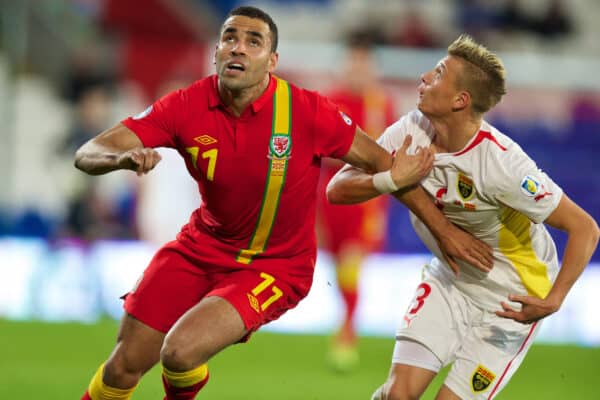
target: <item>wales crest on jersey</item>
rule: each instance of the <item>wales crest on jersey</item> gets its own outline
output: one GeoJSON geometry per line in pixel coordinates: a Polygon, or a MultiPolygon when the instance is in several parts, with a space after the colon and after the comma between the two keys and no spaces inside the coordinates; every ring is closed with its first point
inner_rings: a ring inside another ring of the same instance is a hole
{"type": "Polygon", "coordinates": [[[269,149],[269,158],[284,159],[290,158],[291,148],[291,139],[289,135],[273,134],[271,138],[269,149]]]}

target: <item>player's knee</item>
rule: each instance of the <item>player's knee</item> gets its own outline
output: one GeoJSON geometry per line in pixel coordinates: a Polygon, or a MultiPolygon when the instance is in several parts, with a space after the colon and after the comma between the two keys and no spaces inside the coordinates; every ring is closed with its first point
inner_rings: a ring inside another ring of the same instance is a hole
{"type": "Polygon", "coordinates": [[[170,340],[167,336],[160,353],[161,362],[164,367],[172,371],[187,371],[196,367],[199,363],[196,355],[192,353],[188,347],[173,340],[170,340]]]}
{"type": "Polygon", "coordinates": [[[135,362],[135,356],[122,351],[116,350],[105,363],[104,372],[104,377],[103,381],[110,386],[125,387],[129,387],[134,386],[138,382],[145,371],[139,364],[135,362]]]}
{"type": "Polygon", "coordinates": [[[397,381],[388,381],[383,387],[382,395],[382,400],[419,400],[421,393],[409,384],[409,383],[396,380],[397,381]]]}

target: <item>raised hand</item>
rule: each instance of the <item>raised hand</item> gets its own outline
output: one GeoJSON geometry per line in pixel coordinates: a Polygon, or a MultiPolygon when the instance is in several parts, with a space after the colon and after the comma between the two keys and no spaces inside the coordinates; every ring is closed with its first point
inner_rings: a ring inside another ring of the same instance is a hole
{"type": "Polygon", "coordinates": [[[539,320],[557,311],[561,307],[546,299],[542,299],[533,296],[513,295],[509,295],[508,300],[522,304],[521,311],[514,310],[507,302],[501,302],[501,305],[504,311],[495,311],[496,315],[505,318],[511,319],[524,324],[530,324],[539,320]]]}
{"type": "Polygon", "coordinates": [[[162,159],[159,153],[155,150],[151,148],[140,148],[142,147],[129,150],[121,154],[118,159],[119,168],[132,170],[136,172],[138,176],[145,174],[152,170],[162,159]]]}
{"type": "Polygon", "coordinates": [[[412,141],[412,136],[408,135],[405,139],[401,147],[396,151],[391,170],[392,178],[397,187],[402,188],[416,184],[430,172],[433,166],[434,155],[428,148],[422,148],[417,151],[415,155],[408,155],[407,151],[412,141]]]}

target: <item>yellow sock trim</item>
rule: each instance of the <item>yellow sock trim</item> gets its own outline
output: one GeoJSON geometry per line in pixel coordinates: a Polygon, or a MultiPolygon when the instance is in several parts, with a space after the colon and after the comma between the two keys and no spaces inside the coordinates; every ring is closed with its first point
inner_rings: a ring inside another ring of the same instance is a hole
{"type": "Polygon", "coordinates": [[[99,368],[93,378],[88,388],[88,393],[93,400],[129,400],[131,397],[137,385],[128,389],[121,389],[107,386],[103,381],[104,362],[99,368]]]}
{"type": "Polygon", "coordinates": [[[163,374],[169,384],[175,387],[187,387],[192,386],[200,382],[206,378],[208,374],[208,368],[207,364],[202,364],[202,365],[194,369],[187,371],[181,372],[177,372],[171,371],[164,367],[164,365],[162,366],[163,374]]]}

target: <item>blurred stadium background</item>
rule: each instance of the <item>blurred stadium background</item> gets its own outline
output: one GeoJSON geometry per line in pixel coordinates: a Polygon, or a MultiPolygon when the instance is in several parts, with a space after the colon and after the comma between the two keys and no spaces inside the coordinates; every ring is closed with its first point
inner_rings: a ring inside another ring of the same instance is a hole
{"type": "MultiPolygon", "coordinates": [[[[118,297],[132,286],[159,244],[171,239],[200,199],[176,155],[165,150],[163,161],[152,174],[140,179],[125,171],[93,179],[72,168],[72,154],[80,144],[121,119],[142,110],[156,97],[212,72],[212,53],[219,26],[228,9],[243,3],[233,0],[0,0],[0,316],[0,399],[77,399],[94,370],[111,349],[121,308],[118,297]]],[[[444,55],[446,46],[461,32],[469,32],[501,55],[507,65],[509,94],[487,119],[513,137],[579,204],[600,221],[600,92],[600,3],[596,0],[363,0],[267,0],[242,2],[261,6],[273,16],[280,29],[280,63],[278,74],[302,86],[325,92],[336,79],[344,36],[353,31],[367,32],[376,43],[381,79],[396,100],[398,116],[414,107],[417,77],[444,55]]],[[[396,321],[403,313],[427,258],[401,205],[392,206],[385,251],[369,258],[360,283],[364,294],[358,310],[362,365],[352,377],[334,375],[323,364],[329,333],[335,328],[341,305],[329,256],[320,254],[313,291],[299,307],[255,336],[252,346],[236,346],[214,360],[214,379],[200,398],[231,399],[366,399],[387,374],[396,321]]],[[[600,256],[598,252],[559,313],[546,321],[536,346],[500,399],[600,399],[596,380],[600,373],[600,256]]],[[[155,370],[133,398],[160,398],[159,380],[155,370]]],[[[566,237],[552,230],[561,251],[566,237]]]]}

